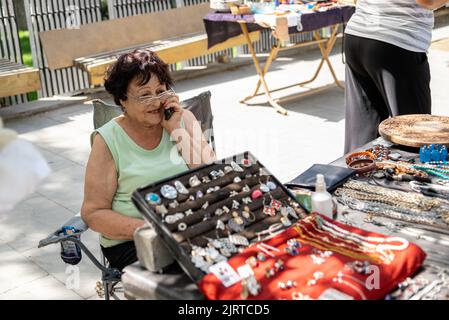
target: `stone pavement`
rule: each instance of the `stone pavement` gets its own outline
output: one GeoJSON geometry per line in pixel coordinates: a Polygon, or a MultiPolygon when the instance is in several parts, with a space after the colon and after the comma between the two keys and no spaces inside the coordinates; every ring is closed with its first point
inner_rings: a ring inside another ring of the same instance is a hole
{"type": "MultiPolygon", "coordinates": [[[[83,197],[84,168],[90,151],[89,136],[92,129],[92,112],[90,104],[79,104],[47,113],[18,120],[7,121],[6,126],[18,131],[23,139],[29,140],[39,147],[51,166],[53,172],[34,194],[23,201],[12,211],[0,217],[0,299],[96,299],[95,282],[100,279],[100,273],[86,257],[79,265],[79,285],[67,289],[66,282],[73,274],[74,270],[66,268],[59,256],[59,246],[53,246],[37,249],[37,242],[79,211],[83,197]]],[[[262,97],[255,100],[257,106],[246,106],[237,102],[252,91],[257,80],[253,65],[234,70],[178,82],[175,88],[183,100],[206,90],[211,90],[217,151],[219,159],[249,149],[282,181],[288,181],[315,163],[328,163],[342,155],[344,136],[344,92],[334,87],[319,94],[291,102],[284,105],[289,111],[289,116],[281,116],[265,103],[262,97]]],[[[275,87],[311,76],[319,58],[316,50],[293,57],[282,57],[275,62],[268,77],[269,84],[275,87]]],[[[449,52],[430,50],[432,81],[433,113],[449,116],[447,84],[449,77],[449,52]]],[[[89,230],[83,236],[83,242],[99,256],[98,235],[89,230]]],[[[340,49],[336,49],[331,57],[339,79],[344,80],[344,69],[340,49]]],[[[326,68],[314,86],[331,83],[331,76],[326,68]]],[[[449,37],[449,27],[438,29],[436,33],[439,39],[449,37]]]]}

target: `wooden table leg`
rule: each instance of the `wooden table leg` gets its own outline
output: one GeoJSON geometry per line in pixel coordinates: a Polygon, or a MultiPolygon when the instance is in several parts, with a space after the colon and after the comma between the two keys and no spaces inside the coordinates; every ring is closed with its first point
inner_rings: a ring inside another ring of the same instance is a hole
{"type": "MultiPolygon", "coordinates": [[[[265,63],[263,73],[264,77],[266,75],[271,64],[276,58],[279,51],[281,45],[279,40],[278,39],[276,45],[271,48],[269,56],[265,63]]],[[[241,100],[241,103],[243,103],[259,95],[259,91],[261,84],[261,80],[259,79],[255,90],[253,94],[241,100]]]]}
{"type": "MultiPolygon", "coordinates": [[[[246,23],[244,22],[239,22],[240,25],[248,45],[252,58],[254,65],[259,76],[259,80],[263,88],[266,97],[270,105],[276,109],[280,113],[284,115],[288,114],[287,110],[285,109],[276,102],[274,100],[271,96],[270,91],[267,84],[265,80],[265,74],[260,65],[258,60],[252,43],[249,34],[246,23]]],[[[257,90],[256,88],[256,93],[258,92],[260,85],[259,83],[257,90]]],[[[269,68],[266,66],[266,71],[269,68]]],[[[250,99],[247,96],[246,100],[250,99]]]]}
{"type": "MultiPolygon", "coordinates": [[[[334,47],[337,39],[337,34],[339,25],[334,25],[331,35],[325,46],[319,42],[318,44],[322,57],[319,67],[312,81],[315,80],[324,62],[328,65],[330,71],[336,85],[344,90],[344,86],[340,82],[337,77],[332,64],[329,59],[330,54],[334,47]]],[[[322,39],[318,32],[316,30],[314,33],[314,38],[318,41],[322,39]]]]}

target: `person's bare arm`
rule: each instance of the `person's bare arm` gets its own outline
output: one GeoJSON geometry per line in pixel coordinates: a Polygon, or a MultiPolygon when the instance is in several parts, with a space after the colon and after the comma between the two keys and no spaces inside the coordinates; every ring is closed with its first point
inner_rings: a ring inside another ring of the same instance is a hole
{"type": "Polygon", "coordinates": [[[111,239],[118,240],[133,240],[133,234],[136,229],[144,224],[143,220],[133,218],[123,215],[112,210],[112,201],[117,189],[117,177],[115,165],[113,158],[104,140],[98,133],[94,139],[91,153],[86,168],[84,195],[84,199],[81,211],[82,218],[91,229],[102,234],[111,239]]]}
{"type": "Polygon", "coordinates": [[[207,141],[202,131],[200,124],[196,118],[191,111],[185,109],[183,113],[183,117],[186,130],[190,137],[190,159],[192,160],[189,167],[191,168],[199,166],[203,164],[211,163],[216,160],[216,155],[214,151],[207,141]]]}
{"type": "Polygon", "coordinates": [[[416,0],[416,3],[420,5],[425,8],[432,10],[437,9],[443,6],[444,4],[449,3],[449,1],[447,0],[416,0]]]}

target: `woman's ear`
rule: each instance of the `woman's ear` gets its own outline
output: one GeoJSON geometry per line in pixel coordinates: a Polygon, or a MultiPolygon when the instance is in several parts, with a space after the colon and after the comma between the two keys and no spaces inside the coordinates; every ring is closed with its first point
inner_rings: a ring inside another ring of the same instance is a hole
{"type": "Polygon", "coordinates": [[[121,108],[124,113],[126,110],[127,100],[125,100],[119,99],[120,105],[121,108]]]}

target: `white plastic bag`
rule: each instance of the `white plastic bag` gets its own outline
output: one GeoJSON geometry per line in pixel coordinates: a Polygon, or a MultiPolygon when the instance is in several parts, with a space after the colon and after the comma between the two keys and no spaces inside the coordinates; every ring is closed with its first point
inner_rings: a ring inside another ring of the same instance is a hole
{"type": "Polygon", "coordinates": [[[48,176],[51,170],[47,162],[38,150],[29,142],[19,139],[14,139],[0,149],[0,213],[12,209],[17,203],[36,190],[37,186],[48,176]]]}

